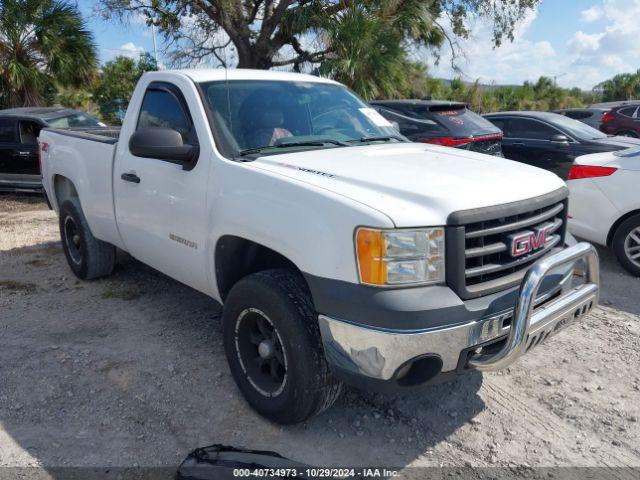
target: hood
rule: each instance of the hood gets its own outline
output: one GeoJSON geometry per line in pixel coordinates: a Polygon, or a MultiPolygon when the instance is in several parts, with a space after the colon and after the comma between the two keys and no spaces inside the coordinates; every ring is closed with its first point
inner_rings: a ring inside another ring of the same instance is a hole
{"type": "Polygon", "coordinates": [[[404,143],[332,148],[260,157],[252,163],[253,167],[263,169],[320,187],[364,204],[384,213],[399,227],[410,227],[444,225],[449,214],[458,211],[493,206],[528,199],[549,193],[566,185],[559,177],[547,171],[501,158],[457,149],[414,143],[404,143]]]}
{"type": "Polygon", "coordinates": [[[640,147],[640,139],[631,137],[621,136],[613,136],[602,139],[594,140],[596,143],[610,145],[613,147],[629,148],[640,147]]]}

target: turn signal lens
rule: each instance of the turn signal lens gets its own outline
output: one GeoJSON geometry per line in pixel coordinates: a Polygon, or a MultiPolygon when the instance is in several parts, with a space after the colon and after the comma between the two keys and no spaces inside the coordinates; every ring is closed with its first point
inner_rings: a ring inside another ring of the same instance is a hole
{"type": "Polygon", "coordinates": [[[384,286],[391,285],[424,284],[436,283],[444,281],[444,228],[438,227],[434,228],[405,230],[377,230],[365,228],[360,228],[356,234],[356,244],[360,281],[365,284],[384,286]]]}

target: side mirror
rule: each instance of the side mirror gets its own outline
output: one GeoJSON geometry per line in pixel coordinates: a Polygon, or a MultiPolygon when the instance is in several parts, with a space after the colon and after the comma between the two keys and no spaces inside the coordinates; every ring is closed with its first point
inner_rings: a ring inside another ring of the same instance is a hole
{"type": "Polygon", "coordinates": [[[129,149],[132,155],[145,158],[152,158],[182,164],[185,169],[196,159],[199,152],[199,147],[183,143],[182,135],[177,131],[169,128],[161,127],[151,127],[138,129],[129,139],[129,149]]]}
{"type": "Polygon", "coordinates": [[[557,134],[557,135],[552,136],[551,141],[552,143],[559,144],[569,144],[569,138],[565,135],[561,134],[557,134]]]}

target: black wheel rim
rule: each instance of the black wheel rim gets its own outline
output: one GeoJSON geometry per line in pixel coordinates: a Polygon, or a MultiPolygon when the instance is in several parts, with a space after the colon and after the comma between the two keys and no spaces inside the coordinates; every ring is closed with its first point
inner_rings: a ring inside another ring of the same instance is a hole
{"type": "Polygon", "coordinates": [[[238,359],[247,379],[254,388],[264,396],[271,397],[279,395],[283,390],[287,381],[287,358],[280,335],[273,323],[265,313],[257,309],[250,308],[241,312],[236,321],[235,334],[236,351],[238,359]]]}
{"type": "Polygon", "coordinates": [[[69,216],[66,216],[64,224],[64,233],[65,243],[70,257],[73,262],[77,264],[80,264],[82,260],[81,243],[81,239],[77,225],[73,218],[69,216]]]}

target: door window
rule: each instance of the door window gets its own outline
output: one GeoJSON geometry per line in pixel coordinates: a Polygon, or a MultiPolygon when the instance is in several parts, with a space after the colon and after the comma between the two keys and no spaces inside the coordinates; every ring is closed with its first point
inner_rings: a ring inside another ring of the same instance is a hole
{"type": "Polygon", "coordinates": [[[502,131],[505,136],[506,137],[511,136],[507,134],[508,130],[507,126],[508,122],[506,119],[489,117],[488,120],[494,125],[502,131]]]}
{"type": "Polygon", "coordinates": [[[42,127],[36,123],[31,121],[20,121],[19,123],[20,143],[27,145],[37,145],[37,138],[42,127]]]}
{"type": "Polygon", "coordinates": [[[195,133],[191,119],[186,109],[186,105],[179,92],[168,88],[151,86],[145,93],[138,120],[137,128],[161,127],[170,128],[179,132],[183,138],[183,142],[191,144],[197,143],[195,133]]]}
{"type": "Polygon", "coordinates": [[[632,107],[628,107],[621,109],[618,113],[623,116],[631,118],[635,118],[636,112],[638,108],[639,107],[634,106],[632,107]]]}
{"type": "Polygon", "coordinates": [[[557,130],[541,122],[528,119],[510,119],[508,136],[512,138],[539,140],[550,140],[553,136],[562,133],[557,130]]]}
{"type": "Polygon", "coordinates": [[[5,143],[14,143],[17,141],[15,127],[15,121],[10,119],[0,119],[0,142],[5,143]]]}

